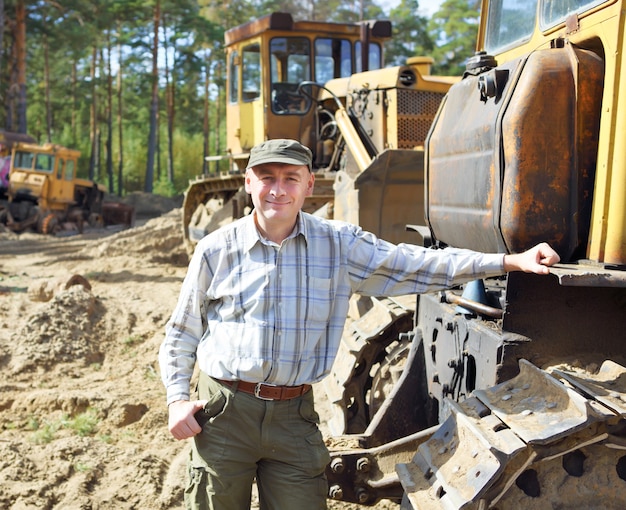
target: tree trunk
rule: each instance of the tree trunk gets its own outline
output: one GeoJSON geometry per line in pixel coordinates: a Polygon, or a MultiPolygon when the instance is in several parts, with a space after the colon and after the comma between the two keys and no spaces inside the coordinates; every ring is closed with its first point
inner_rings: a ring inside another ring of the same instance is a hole
{"type": "Polygon", "coordinates": [[[77,137],[77,82],[77,61],[75,57],[72,59],[71,76],[71,102],[72,106],[71,117],[71,134],[73,143],[76,143],[77,137]]]}
{"type": "Polygon", "coordinates": [[[10,58],[7,64],[9,79],[7,94],[7,98],[5,106],[6,110],[6,129],[13,132],[17,131],[15,124],[15,119],[17,81],[17,57],[15,41],[13,38],[10,48],[10,58]]]}
{"type": "Polygon", "coordinates": [[[160,9],[160,0],[156,0],[153,14],[154,28],[154,39],[152,55],[153,56],[152,77],[152,89],[149,132],[147,161],[145,178],[144,191],[152,194],[154,181],[154,165],[156,145],[157,118],[158,110],[158,54],[160,9]]]}
{"type": "MultiPolygon", "coordinates": [[[[118,44],[118,65],[117,88],[117,92],[118,108],[117,113],[118,135],[118,196],[122,196],[123,190],[123,166],[124,162],[123,155],[123,104],[122,97],[123,87],[122,76],[123,50],[121,40],[118,44]]],[[[118,35],[121,35],[121,29],[118,22],[118,35]]]]}
{"type": "Polygon", "coordinates": [[[89,180],[95,180],[96,172],[97,144],[98,144],[97,127],[97,97],[96,74],[98,55],[97,47],[94,45],[92,49],[92,60],[90,73],[92,88],[92,98],[90,116],[90,147],[89,176],[89,180]]]}
{"type": "MultiPolygon", "coordinates": [[[[222,117],[221,112],[221,107],[222,95],[220,89],[223,87],[218,87],[218,91],[216,101],[216,128],[215,151],[216,155],[221,153],[221,144],[220,142],[221,124],[222,117]]],[[[217,62],[216,75],[219,76],[222,71],[222,67],[220,62],[217,62]]],[[[225,90],[223,94],[226,94],[225,90]]]]}
{"type": "Polygon", "coordinates": [[[44,82],[45,96],[46,118],[46,128],[47,142],[52,142],[52,109],[50,95],[50,80],[49,57],[49,47],[47,35],[44,32],[43,37],[44,69],[44,82]]]}
{"type": "MultiPolygon", "coordinates": [[[[174,105],[175,91],[175,83],[173,80],[170,84],[170,77],[168,57],[168,46],[166,30],[166,16],[163,14],[164,55],[166,92],[166,104],[168,144],[167,173],[167,179],[169,183],[174,183],[174,174],[173,161],[174,157],[173,152],[173,141],[174,121],[175,109],[174,105]]],[[[174,46],[174,55],[176,49],[174,46]]]]}
{"type": "Polygon", "coordinates": [[[0,69],[2,69],[2,57],[4,54],[4,29],[5,25],[4,4],[4,0],[0,0],[0,69]]]}
{"type": "MultiPolygon", "coordinates": [[[[2,57],[4,54],[4,39],[5,17],[4,4],[4,0],[0,0],[0,70],[4,69],[3,66],[3,61],[2,57]]],[[[7,118],[7,123],[5,124],[5,128],[9,129],[8,120],[8,115],[7,118]]],[[[5,104],[5,109],[7,106],[5,104]]]]}
{"type": "Polygon", "coordinates": [[[17,122],[17,132],[27,134],[26,101],[26,12],[24,0],[18,0],[16,4],[16,21],[14,29],[14,36],[17,61],[16,60],[17,70],[17,106],[16,110],[17,122]]]}
{"type": "Polygon", "coordinates": [[[112,113],[113,107],[113,95],[111,61],[112,54],[111,43],[110,30],[107,30],[107,112],[106,119],[107,125],[106,152],[106,167],[108,179],[108,187],[109,193],[114,194],[113,158],[112,147],[113,125],[112,113]]]}
{"type": "Polygon", "coordinates": [[[208,175],[210,171],[210,164],[206,158],[210,155],[210,151],[209,144],[210,146],[209,123],[209,93],[210,71],[210,58],[205,54],[205,71],[204,90],[203,125],[203,175],[208,175]]]}

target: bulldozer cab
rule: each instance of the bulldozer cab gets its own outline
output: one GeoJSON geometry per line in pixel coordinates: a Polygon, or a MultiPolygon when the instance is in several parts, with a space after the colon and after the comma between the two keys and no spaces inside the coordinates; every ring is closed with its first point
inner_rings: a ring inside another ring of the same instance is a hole
{"type": "Polygon", "coordinates": [[[302,21],[294,21],[290,13],[275,13],[227,31],[225,35],[228,71],[227,76],[227,145],[233,165],[231,170],[242,170],[247,162],[249,150],[255,145],[267,139],[280,138],[295,138],[315,151],[315,136],[316,112],[311,97],[298,88],[302,82],[311,81],[325,83],[331,79],[351,76],[355,72],[383,67],[382,43],[391,36],[391,24],[387,21],[364,22],[348,24],[302,21]]]}
{"type": "Polygon", "coordinates": [[[74,201],[75,177],[77,162],[80,152],[58,146],[47,144],[40,146],[28,144],[19,144],[13,149],[9,195],[13,199],[21,195],[29,194],[39,203],[42,208],[53,210],[63,210],[74,201]]]}

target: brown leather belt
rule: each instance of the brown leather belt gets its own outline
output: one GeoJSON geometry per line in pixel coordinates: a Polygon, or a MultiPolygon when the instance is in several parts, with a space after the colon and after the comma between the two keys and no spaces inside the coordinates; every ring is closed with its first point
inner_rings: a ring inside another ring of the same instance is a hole
{"type": "Polygon", "coordinates": [[[236,386],[236,390],[243,391],[263,400],[277,400],[279,401],[292,399],[300,396],[308,392],[313,387],[307,383],[299,386],[278,386],[262,383],[253,383],[242,381],[237,381],[223,380],[219,379],[220,382],[230,387],[236,386]]]}

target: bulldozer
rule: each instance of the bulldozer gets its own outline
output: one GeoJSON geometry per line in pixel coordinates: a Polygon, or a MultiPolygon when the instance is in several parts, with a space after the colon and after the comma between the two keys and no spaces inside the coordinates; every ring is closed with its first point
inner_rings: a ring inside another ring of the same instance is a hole
{"type": "Polygon", "coordinates": [[[248,196],[243,192],[244,172],[251,148],[266,139],[293,138],[308,146],[314,154],[315,192],[305,203],[303,210],[355,222],[391,241],[400,242],[414,237],[405,231],[404,217],[409,210],[415,218],[423,208],[423,203],[415,203],[415,196],[423,194],[423,145],[429,127],[440,103],[454,78],[429,76],[431,59],[416,57],[404,66],[384,68],[383,43],[391,37],[391,23],[383,20],[344,24],[314,21],[295,21],[289,13],[276,12],[227,31],[225,37],[227,68],[226,105],[227,153],[208,157],[210,164],[228,167],[193,179],[185,192],[183,206],[183,237],[190,253],[198,240],[225,221],[240,217],[249,210],[248,196]],[[359,208],[359,202],[373,205],[359,208]]]}
{"type": "MultiPolygon", "coordinates": [[[[625,9],[622,1],[542,1],[483,0],[475,55],[468,60],[464,76],[452,79],[429,75],[429,58],[417,58],[402,66],[385,69],[373,50],[366,57],[354,49],[381,42],[391,33],[384,22],[363,22],[351,42],[357,65],[344,71],[337,58],[344,43],[332,43],[327,74],[318,70],[327,55],[317,40],[349,38],[337,27],[328,36],[319,25],[290,21],[284,14],[261,19],[227,33],[229,68],[229,131],[235,137],[228,157],[242,173],[250,146],[271,136],[297,138],[314,150],[317,171],[333,185],[319,214],[356,223],[385,239],[441,249],[449,247],[513,254],[545,241],[557,250],[562,260],[546,276],[518,273],[471,282],[443,292],[407,296],[367,298],[353,295],[337,361],[323,384],[332,406],[328,498],[368,506],[390,499],[403,509],[625,508],[626,504],[626,333],[626,158],[623,151],[625,114],[621,105],[625,9]],[[294,57],[307,64],[296,79],[282,74],[297,67],[280,59],[294,57]],[[257,86],[242,78],[250,64],[257,86]],[[297,48],[320,51],[307,60],[297,48]]],[[[207,191],[189,190],[195,205],[184,221],[188,234],[204,196],[213,201],[217,195],[208,189],[220,178],[205,176],[197,182],[207,191]]]]}
{"type": "Polygon", "coordinates": [[[134,208],[124,204],[105,200],[105,188],[90,180],[76,177],[80,152],[60,145],[48,143],[41,145],[25,142],[17,142],[12,145],[6,203],[0,207],[0,222],[12,231],[18,233],[30,230],[40,233],[53,235],[65,231],[83,232],[84,226],[99,227],[114,225],[132,226],[134,221],[134,208]]]}

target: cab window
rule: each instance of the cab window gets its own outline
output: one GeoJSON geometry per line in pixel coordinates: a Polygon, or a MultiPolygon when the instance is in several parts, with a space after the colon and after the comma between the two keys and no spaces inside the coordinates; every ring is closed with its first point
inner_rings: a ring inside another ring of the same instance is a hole
{"type": "Polygon", "coordinates": [[[239,55],[237,51],[233,51],[230,55],[229,64],[229,75],[230,79],[229,94],[229,100],[231,103],[235,103],[238,101],[239,91],[239,72],[240,62],[239,55]]]}
{"type": "Polygon", "coordinates": [[[33,166],[34,155],[29,152],[25,152],[19,151],[15,153],[14,160],[14,168],[32,170],[33,166]]]}
{"type": "Polygon", "coordinates": [[[75,161],[73,160],[67,160],[65,166],[65,170],[64,177],[66,181],[70,181],[74,178],[75,166],[75,161]]]}
{"type": "Polygon", "coordinates": [[[242,91],[244,103],[260,98],[261,88],[261,69],[260,46],[257,42],[243,48],[243,72],[242,83],[243,87],[242,91]]]}
{"type": "Polygon", "coordinates": [[[536,20],[537,0],[497,0],[489,3],[485,45],[487,52],[491,54],[496,54],[508,48],[513,47],[529,40],[533,32],[536,20]]]}
{"type": "Polygon", "coordinates": [[[310,99],[299,93],[298,87],[301,82],[311,80],[311,51],[309,39],[300,37],[276,37],[270,41],[270,58],[271,96],[272,112],[280,114],[304,114],[310,109],[310,99]]]}
{"type": "Polygon", "coordinates": [[[540,25],[543,30],[547,29],[566,20],[567,17],[575,13],[582,13],[602,3],[604,0],[546,0],[542,2],[541,11],[540,25]]]}
{"type": "Polygon", "coordinates": [[[46,154],[37,154],[35,162],[35,169],[43,172],[50,173],[53,171],[54,163],[54,157],[50,155],[46,154]]]}
{"type": "MultiPolygon", "coordinates": [[[[382,50],[379,44],[375,43],[370,43],[368,47],[369,51],[368,52],[368,70],[374,70],[382,68],[382,50]]],[[[362,72],[363,68],[362,61],[362,55],[361,53],[362,43],[358,40],[355,45],[355,50],[356,72],[362,72]]]]}
{"type": "Polygon", "coordinates": [[[315,82],[324,83],[334,78],[347,77],[351,75],[353,67],[352,62],[352,54],[350,41],[344,39],[322,38],[318,38],[315,42],[315,82]]]}

